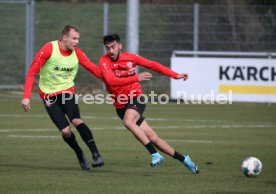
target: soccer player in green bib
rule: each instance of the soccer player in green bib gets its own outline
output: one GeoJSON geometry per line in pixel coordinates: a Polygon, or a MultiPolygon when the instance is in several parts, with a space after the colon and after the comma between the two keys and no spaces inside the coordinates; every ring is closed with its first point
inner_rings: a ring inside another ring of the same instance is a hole
{"type": "Polygon", "coordinates": [[[75,94],[74,79],[77,73],[79,64],[98,78],[101,78],[101,74],[99,68],[93,63],[89,59],[78,46],[80,37],[78,27],[73,25],[66,25],[62,31],[62,39],[46,43],[36,54],[29,69],[25,82],[24,95],[21,103],[25,111],[30,110],[30,102],[32,87],[36,74],[39,74],[39,94],[43,102],[44,106],[52,121],[60,131],[63,139],[75,152],[80,165],[83,170],[89,170],[90,166],[71,129],[69,122],[75,127],[91,152],[93,160],[92,167],[99,167],[105,164],[104,163],[98,150],[93,136],[91,131],[88,127],[82,120],[80,114],[79,107],[75,98],[75,94]]]}

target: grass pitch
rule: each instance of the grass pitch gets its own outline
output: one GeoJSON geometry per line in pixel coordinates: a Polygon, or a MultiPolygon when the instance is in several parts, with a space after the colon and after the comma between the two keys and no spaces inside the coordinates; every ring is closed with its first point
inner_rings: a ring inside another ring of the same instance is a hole
{"type": "MultiPolygon", "coordinates": [[[[179,162],[167,156],[163,164],[155,168],[150,167],[150,158],[147,151],[122,125],[118,119],[112,105],[80,104],[82,116],[87,125],[92,128],[97,143],[105,162],[105,167],[82,171],[73,152],[62,140],[58,131],[52,123],[38,98],[32,98],[32,110],[25,113],[20,104],[22,94],[11,92],[0,92],[0,118],[1,122],[0,133],[0,193],[92,193],[144,194],[161,193],[167,194],[182,193],[230,193],[234,194],[257,193],[275,193],[276,189],[276,140],[276,104],[235,103],[231,105],[199,105],[170,103],[166,105],[154,105],[148,104],[145,114],[150,124],[160,136],[166,140],[179,152],[190,154],[200,167],[200,175],[193,175],[179,162]],[[241,163],[247,156],[255,156],[263,162],[263,171],[258,178],[246,178],[241,171],[241,163]]],[[[77,131],[73,130],[90,163],[91,157],[88,149],[81,140],[77,131]]]]}

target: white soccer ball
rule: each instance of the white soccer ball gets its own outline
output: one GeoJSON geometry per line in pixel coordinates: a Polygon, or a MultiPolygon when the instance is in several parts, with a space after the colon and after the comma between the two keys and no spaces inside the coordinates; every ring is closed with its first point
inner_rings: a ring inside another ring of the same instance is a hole
{"type": "Polygon", "coordinates": [[[248,177],[255,177],[259,175],[261,173],[262,169],[262,165],[261,161],[258,158],[254,157],[249,157],[245,159],[242,164],[242,170],[245,176],[246,175],[248,177]]]}

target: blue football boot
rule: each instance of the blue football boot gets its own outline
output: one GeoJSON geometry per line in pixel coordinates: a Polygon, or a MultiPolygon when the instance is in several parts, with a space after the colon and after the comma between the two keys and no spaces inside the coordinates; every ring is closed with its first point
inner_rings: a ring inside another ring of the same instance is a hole
{"type": "Polygon", "coordinates": [[[156,166],[160,164],[165,160],[164,157],[157,152],[158,153],[151,154],[151,160],[152,158],[151,163],[150,165],[153,167],[156,166]]]}
{"type": "Polygon", "coordinates": [[[198,174],[199,172],[199,167],[194,163],[189,155],[184,155],[185,158],[183,162],[186,167],[194,174],[198,174]]]}

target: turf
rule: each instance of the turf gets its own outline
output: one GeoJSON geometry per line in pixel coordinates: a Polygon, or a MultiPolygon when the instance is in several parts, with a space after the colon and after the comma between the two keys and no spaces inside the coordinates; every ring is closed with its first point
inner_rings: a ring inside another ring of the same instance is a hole
{"type": "MultiPolygon", "coordinates": [[[[276,193],[276,156],[275,152],[276,146],[276,104],[235,103],[231,105],[199,105],[170,103],[166,105],[148,105],[145,115],[158,134],[180,152],[190,154],[200,167],[200,175],[193,175],[180,163],[167,156],[165,161],[162,165],[155,168],[150,167],[150,158],[144,147],[140,145],[130,133],[124,129],[117,117],[112,105],[80,104],[81,111],[84,121],[92,128],[99,148],[105,161],[105,167],[93,169],[87,172],[81,170],[73,153],[63,141],[55,127],[51,122],[40,101],[35,95],[32,101],[32,110],[25,113],[20,106],[21,93],[0,91],[0,118],[1,122],[0,133],[0,193],[94,193],[132,193],[162,193],[166,194],[183,193],[226,193],[230,194],[257,193],[276,193]],[[255,156],[263,162],[263,171],[258,178],[246,178],[241,171],[241,162],[248,156],[255,156]]],[[[91,162],[91,157],[88,150],[82,142],[78,133],[74,130],[80,144],[91,162]]]]}

